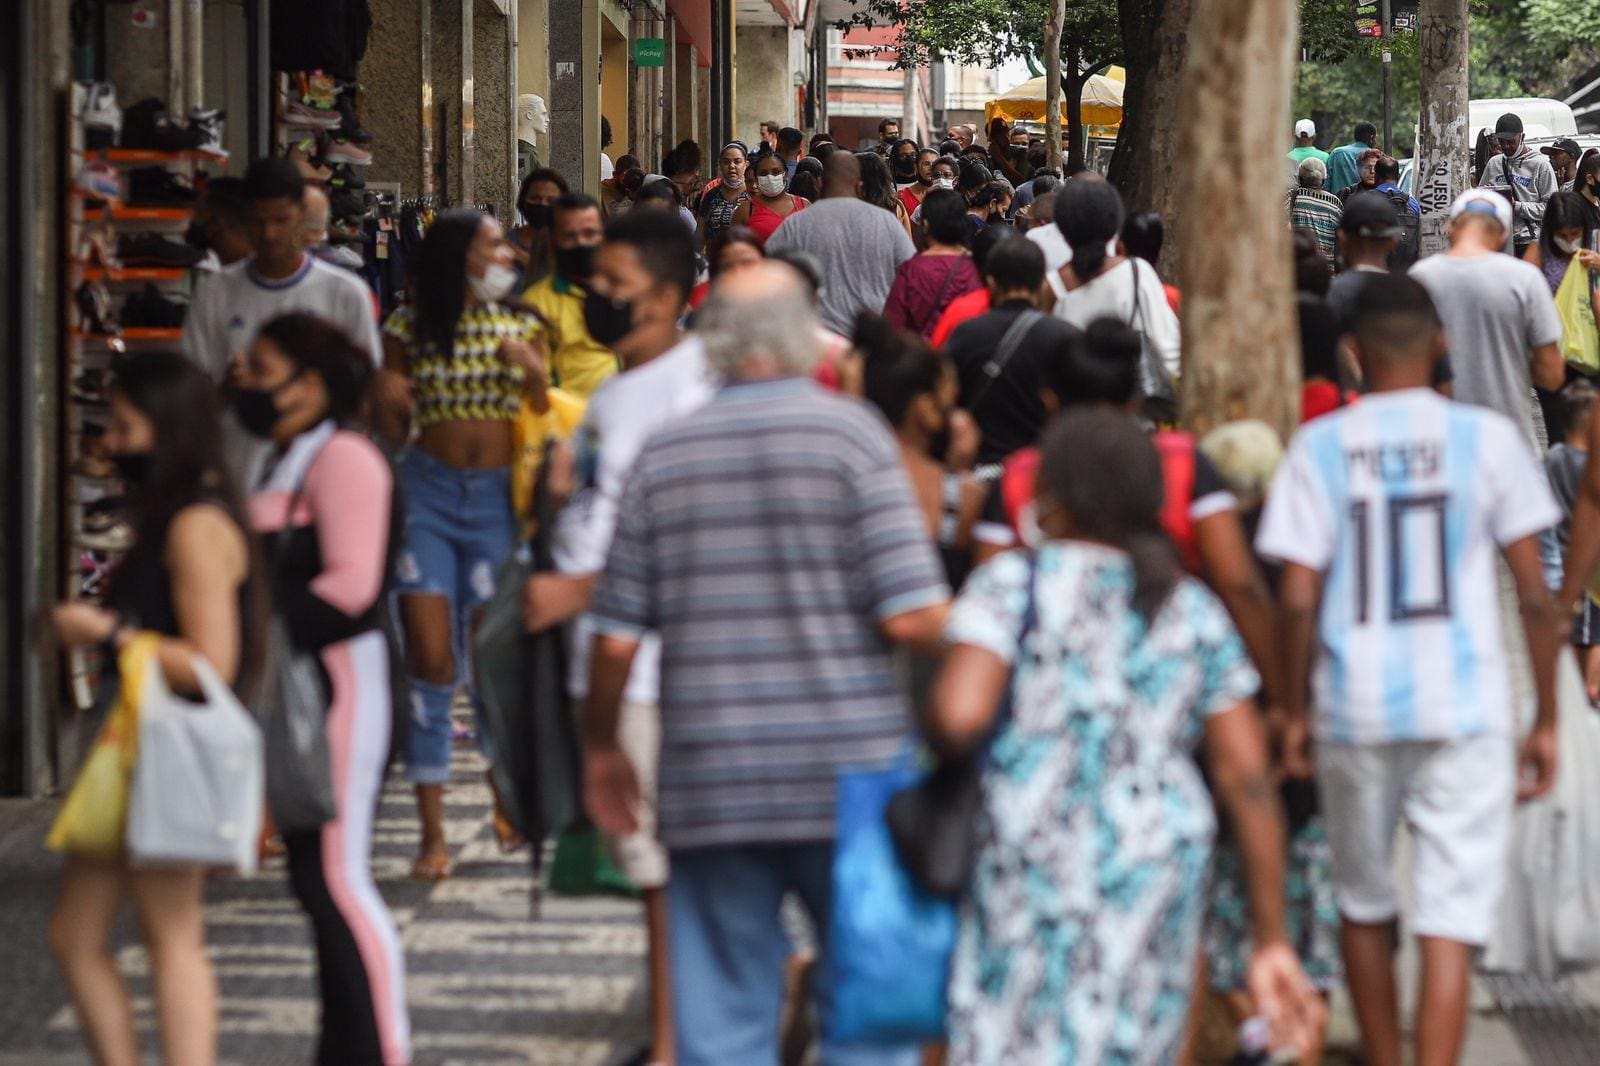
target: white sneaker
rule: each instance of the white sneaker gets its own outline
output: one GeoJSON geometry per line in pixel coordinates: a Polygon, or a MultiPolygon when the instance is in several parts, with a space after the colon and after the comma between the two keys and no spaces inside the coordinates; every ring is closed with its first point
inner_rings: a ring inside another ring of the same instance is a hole
{"type": "Polygon", "coordinates": [[[80,115],[85,130],[95,147],[108,147],[119,139],[123,123],[122,111],[117,104],[115,86],[108,82],[93,82],[88,85],[84,103],[80,115]]]}
{"type": "Polygon", "coordinates": [[[196,108],[191,110],[189,118],[189,126],[200,131],[205,135],[205,139],[196,149],[227,160],[229,154],[223,143],[224,122],[225,112],[219,109],[206,109],[196,108]]]}
{"type": "Polygon", "coordinates": [[[337,111],[314,108],[296,99],[290,99],[284,105],[281,115],[283,125],[293,128],[307,128],[325,130],[336,128],[342,123],[342,117],[337,111]]]}
{"type": "Polygon", "coordinates": [[[323,154],[324,161],[328,163],[343,163],[358,166],[366,166],[372,164],[373,158],[371,153],[347,141],[331,140],[323,154]]]}

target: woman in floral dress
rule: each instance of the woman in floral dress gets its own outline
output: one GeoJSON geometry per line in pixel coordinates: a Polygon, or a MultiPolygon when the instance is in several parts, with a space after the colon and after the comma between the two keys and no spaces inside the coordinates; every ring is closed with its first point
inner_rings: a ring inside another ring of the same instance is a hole
{"type": "Polygon", "coordinates": [[[1272,1023],[1277,1047],[1301,1047],[1320,1022],[1322,1007],[1285,939],[1282,920],[1283,824],[1261,729],[1250,699],[1259,681],[1223,608],[1201,584],[1183,577],[1158,522],[1163,480],[1155,448],[1131,416],[1107,409],[1066,414],[1046,436],[1035,504],[1046,542],[1034,553],[1008,552],[974,574],[952,611],[946,637],[953,646],[932,696],[930,731],[946,753],[970,751],[998,724],[985,769],[979,857],[962,916],[951,984],[950,1061],[957,1064],[1093,1066],[1124,1063],[1166,1066],[1176,1059],[1191,996],[1215,822],[1211,799],[1190,754],[1203,735],[1217,795],[1239,829],[1253,919],[1249,985],[1261,1013],[1272,1023]],[[998,720],[1009,695],[1010,717],[998,720]]]}

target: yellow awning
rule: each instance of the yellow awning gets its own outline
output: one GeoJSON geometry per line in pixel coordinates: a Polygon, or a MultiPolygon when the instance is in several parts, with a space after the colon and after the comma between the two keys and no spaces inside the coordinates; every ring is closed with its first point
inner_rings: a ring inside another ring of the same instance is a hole
{"type": "MultiPolygon", "coordinates": [[[[1125,69],[1119,66],[1111,66],[1104,74],[1092,76],[1085,85],[1082,95],[1082,122],[1086,125],[1116,127],[1121,124],[1125,69]]],[[[1041,76],[1018,85],[985,104],[986,123],[998,116],[1010,121],[1043,121],[1045,113],[1045,77],[1041,76]]],[[[1066,101],[1061,100],[1061,122],[1066,124],[1066,101]]]]}

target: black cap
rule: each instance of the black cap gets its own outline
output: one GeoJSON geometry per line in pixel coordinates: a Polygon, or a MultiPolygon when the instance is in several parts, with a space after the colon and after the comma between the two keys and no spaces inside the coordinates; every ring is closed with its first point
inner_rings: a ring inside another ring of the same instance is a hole
{"type": "Polygon", "coordinates": [[[1540,152],[1548,156],[1558,151],[1566,153],[1576,162],[1583,157],[1583,149],[1575,140],[1569,137],[1562,137],[1551,143],[1540,148],[1540,152]]]}
{"type": "Polygon", "coordinates": [[[1381,239],[1400,236],[1402,232],[1397,222],[1397,210],[1386,194],[1374,190],[1356,194],[1345,204],[1340,221],[1340,230],[1350,235],[1364,238],[1381,239]]]}
{"type": "Polygon", "coordinates": [[[1499,117],[1496,124],[1495,133],[1497,139],[1506,140],[1511,140],[1523,134],[1524,128],[1522,121],[1519,116],[1514,113],[1506,113],[1499,117]]]}

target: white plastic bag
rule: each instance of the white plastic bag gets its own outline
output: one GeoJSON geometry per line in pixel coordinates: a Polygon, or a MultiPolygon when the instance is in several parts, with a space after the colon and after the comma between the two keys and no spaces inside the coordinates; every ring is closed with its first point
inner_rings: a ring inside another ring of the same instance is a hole
{"type": "Polygon", "coordinates": [[[127,848],[134,866],[189,865],[227,867],[244,874],[255,870],[264,799],[262,732],[253,718],[203,658],[196,655],[194,665],[204,699],[197,704],[172,694],[158,665],[147,670],[139,710],[138,751],[129,800],[127,848]]]}
{"type": "Polygon", "coordinates": [[[1484,970],[1532,974],[1545,978],[1600,965],[1600,714],[1591,707],[1573,651],[1566,647],[1558,658],[1556,683],[1558,710],[1557,737],[1558,761],[1555,785],[1545,797],[1519,806],[1516,816],[1510,865],[1496,929],[1480,964],[1484,970]]]}

